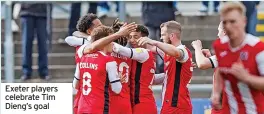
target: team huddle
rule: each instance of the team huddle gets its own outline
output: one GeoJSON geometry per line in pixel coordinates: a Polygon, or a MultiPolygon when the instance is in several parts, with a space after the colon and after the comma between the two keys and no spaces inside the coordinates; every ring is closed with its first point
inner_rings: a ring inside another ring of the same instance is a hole
{"type": "MultiPolygon", "coordinates": [[[[149,32],[145,26],[134,23],[126,23],[115,20],[111,27],[103,25],[99,19],[93,14],[88,14],[80,18],[76,27],[78,31],[74,32],[73,36],[69,36],[64,40],[71,46],[77,47],[75,56],[76,66],[73,83],[74,88],[78,90],[74,100],[74,114],[157,114],[157,108],[151,85],[162,85],[162,101],[161,114],[192,114],[192,107],[190,95],[187,86],[191,82],[193,68],[191,51],[181,43],[181,35],[182,31],[181,24],[175,21],[169,21],[160,25],[162,42],[153,40],[148,38],[149,32]],[[164,73],[155,74],[156,68],[156,54],[164,61],[164,73]],[[128,48],[127,44],[131,45],[128,48]]],[[[239,20],[238,16],[234,17],[234,15],[243,16],[243,7],[238,3],[226,3],[226,7],[223,8],[221,15],[222,27],[226,35],[222,36],[214,42],[214,48],[216,52],[216,56],[209,57],[210,52],[205,54],[200,41],[194,41],[192,44],[195,50],[195,55],[196,61],[199,68],[203,65],[207,68],[216,68],[212,96],[212,103],[215,113],[228,114],[239,113],[255,114],[264,113],[264,88],[263,84],[264,68],[264,44],[259,41],[256,37],[248,34],[244,34],[244,40],[242,44],[236,45],[240,48],[233,48],[233,43],[240,34],[231,29],[235,24],[239,23],[240,28],[243,28],[242,19],[239,20]],[[244,67],[249,71],[244,70],[242,79],[239,73],[244,67]],[[258,77],[257,82],[250,80],[258,77]],[[250,77],[254,76],[254,78],[247,78],[250,72],[250,77]],[[206,61],[197,62],[202,59],[206,61]],[[246,64],[242,68],[241,64],[246,64]],[[238,58],[240,63],[237,63],[238,58]]]]}

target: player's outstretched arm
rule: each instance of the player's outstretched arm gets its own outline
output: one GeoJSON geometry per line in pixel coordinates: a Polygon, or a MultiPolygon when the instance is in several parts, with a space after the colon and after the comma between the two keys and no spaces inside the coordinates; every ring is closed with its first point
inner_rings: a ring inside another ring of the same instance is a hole
{"type": "Polygon", "coordinates": [[[215,65],[217,61],[216,62],[216,57],[214,56],[210,57],[211,55],[210,51],[207,49],[202,49],[202,44],[200,40],[196,40],[192,42],[192,46],[195,50],[195,56],[197,67],[201,69],[204,69],[213,68],[217,66],[215,65]]]}
{"type": "Polygon", "coordinates": [[[122,27],[121,27],[119,31],[113,34],[106,37],[100,39],[94,42],[89,46],[85,47],[84,51],[83,52],[84,54],[91,53],[97,50],[102,48],[106,45],[107,45],[117,39],[123,36],[127,36],[128,35],[132,32],[136,30],[137,25],[133,22],[134,23],[126,24],[122,27]]]}
{"type": "Polygon", "coordinates": [[[78,31],[74,31],[72,35],[77,37],[78,38],[85,38],[89,39],[90,38],[90,34],[87,34],[83,32],[78,31]]]}
{"type": "Polygon", "coordinates": [[[163,83],[165,77],[165,73],[161,73],[159,74],[155,74],[154,76],[153,85],[159,85],[163,83]]]}
{"type": "Polygon", "coordinates": [[[119,94],[121,91],[122,87],[119,76],[118,77],[117,67],[117,63],[115,61],[111,61],[111,62],[106,63],[106,68],[108,75],[108,76],[111,86],[112,91],[116,93],[117,94],[119,94]]]}
{"type": "Polygon", "coordinates": [[[65,41],[68,45],[76,47],[76,46],[80,46],[87,43],[88,41],[89,43],[91,39],[90,35],[87,34],[79,31],[75,31],[75,33],[74,31],[72,35],[74,36],[69,36],[65,38],[65,41]]]}
{"type": "Polygon", "coordinates": [[[116,39],[117,39],[122,36],[119,36],[121,35],[114,33],[116,34],[113,34],[98,40],[92,43],[88,46],[85,47],[83,51],[83,54],[92,53],[105,46],[106,45],[107,45],[116,39]]]}
{"type": "Polygon", "coordinates": [[[90,42],[86,39],[88,38],[84,38],[73,36],[69,36],[65,38],[65,42],[69,45],[74,47],[79,46],[80,46],[87,43],[88,42],[90,42]]]}
{"type": "Polygon", "coordinates": [[[165,53],[176,58],[176,59],[180,59],[183,58],[184,54],[183,50],[184,52],[184,50],[177,48],[174,46],[170,44],[163,43],[158,41],[153,40],[147,37],[143,37],[138,40],[138,45],[143,45],[141,46],[148,44],[155,46],[156,46],[160,49],[165,53]]]}
{"type": "Polygon", "coordinates": [[[145,62],[149,57],[149,54],[147,50],[143,48],[131,48],[125,47],[116,43],[114,43],[113,50],[114,52],[126,57],[130,58],[137,61],[141,63],[145,62]]]}
{"type": "Polygon", "coordinates": [[[152,53],[156,54],[162,58],[163,59],[165,54],[164,53],[164,52],[157,47],[149,44],[148,45],[147,43],[146,48],[152,52],[152,53]]]}
{"type": "Polygon", "coordinates": [[[73,88],[78,89],[79,89],[79,82],[80,76],[79,69],[79,65],[77,62],[76,67],[76,68],[73,81],[73,88]]]}
{"type": "Polygon", "coordinates": [[[174,46],[170,44],[163,43],[158,41],[154,41],[157,42],[153,44],[158,47],[160,49],[165,53],[178,59],[182,58],[184,55],[183,56],[184,52],[180,49],[179,49],[174,46]]]}

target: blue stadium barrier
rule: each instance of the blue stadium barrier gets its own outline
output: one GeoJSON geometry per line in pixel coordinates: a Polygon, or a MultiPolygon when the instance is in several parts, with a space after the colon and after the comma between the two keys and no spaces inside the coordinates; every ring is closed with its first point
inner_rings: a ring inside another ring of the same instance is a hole
{"type": "Polygon", "coordinates": [[[193,114],[211,114],[211,104],[210,99],[206,98],[196,98],[192,99],[193,110],[193,114]]]}

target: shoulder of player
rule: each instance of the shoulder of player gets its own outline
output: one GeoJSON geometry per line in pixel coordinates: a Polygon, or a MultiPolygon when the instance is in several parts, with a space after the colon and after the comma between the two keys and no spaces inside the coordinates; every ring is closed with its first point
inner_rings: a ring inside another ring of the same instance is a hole
{"type": "Polygon", "coordinates": [[[255,46],[251,48],[253,50],[251,51],[258,55],[261,53],[263,54],[264,50],[264,42],[260,42],[262,41],[258,42],[255,46]]]}
{"type": "Polygon", "coordinates": [[[256,47],[262,50],[264,49],[264,42],[263,42],[259,40],[259,42],[253,47],[256,47]]]}
{"type": "Polygon", "coordinates": [[[75,49],[77,50],[82,46],[76,46],[75,49]]]}
{"type": "Polygon", "coordinates": [[[264,41],[263,43],[260,39],[259,41],[254,44],[256,45],[251,45],[252,47],[257,48],[264,49],[264,41]]]}
{"type": "Polygon", "coordinates": [[[248,45],[252,47],[260,47],[257,45],[263,46],[263,42],[261,42],[259,38],[250,34],[248,34],[247,33],[246,38],[244,42],[248,45]]]}
{"type": "Polygon", "coordinates": [[[188,53],[189,56],[192,55],[192,54],[189,48],[184,45],[181,45],[175,48],[183,49],[184,54],[185,53],[188,53]]]}
{"type": "Polygon", "coordinates": [[[264,42],[263,42],[257,37],[250,34],[247,34],[246,40],[247,46],[248,44],[251,48],[252,46],[252,50],[253,49],[256,51],[263,51],[264,49],[264,42]]]}
{"type": "Polygon", "coordinates": [[[213,46],[218,46],[222,44],[225,43],[225,40],[227,37],[219,38],[213,41],[213,46]],[[223,38],[225,38],[224,40],[223,38]],[[221,39],[223,39],[222,41],[221,39]]]}
{"type": "Polygon", "coordinates": [[[187,48],[186,46],[182,44],[174,48],[183,48],[187,50],[189,50],[188,47],[187,48]]]}
{"type": "Polygon", "coordinates": [[[189,48],[184,45],[183,45],[187,52],[191,54],[191,52],[189,48]]]}
{"type": "Polygon", "coordinates": [[[102,54],[101,55],[106,59],[103,60],[108,61],[115,61],[115,58],[113,56],[112,57],[110,53],[109,55],[104,53],[100,51],[98,52],[102,54]]]}

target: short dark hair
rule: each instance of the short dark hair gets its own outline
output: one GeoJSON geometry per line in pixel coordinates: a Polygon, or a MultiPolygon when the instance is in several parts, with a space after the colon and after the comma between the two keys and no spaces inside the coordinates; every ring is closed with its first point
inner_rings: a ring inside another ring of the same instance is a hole
{"type": "Polygon", "coordinates": [[[115,19],[111,27],[113,28],[114,32],[118,32],[120,28],[124,25],[124,22],[121,22],[118,18],[116,19],[115,19]]]}
{"type": "Polygon", "coordinates": [[[149,35],[149,32],[147,28],[143,25],[137,25],[136,32],[141,32],[142,37],[145,37],[149,35]]]}
{"type": "Polygon", "coordinates": [[[81,32],[85,32],[85,34],[87,30],[93,26],[93,23],[92,23],[95,19],[99,19],[98,18],[95,14],[91,13],[89,13],[81,17],[78,21],[76,26],[77,30],[81,32]]]}
{"type": "Polygon", "coordinates": [[[102,25],[102,26],[97,27],[92,31],[91,36],[93,42],[102,38],[108,36],[113,33],[114,33],[114,30],[110,27],[102,25]]]}
{"type": "MultiPolygon", "coordinates": [[[[117,19],[115,19],[112,25],[113,26],[111,26],[114,31],[114,32],[118,32],[120,28],[124,25],[124,22],[119,21],[118,17],[117,19]]],[[[121,37],[114,41],[115,42],[123,46],[126,46],[127,44],[127,38],[128,37],[124,36],[122,37],[121,37]]]]}

